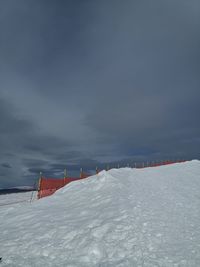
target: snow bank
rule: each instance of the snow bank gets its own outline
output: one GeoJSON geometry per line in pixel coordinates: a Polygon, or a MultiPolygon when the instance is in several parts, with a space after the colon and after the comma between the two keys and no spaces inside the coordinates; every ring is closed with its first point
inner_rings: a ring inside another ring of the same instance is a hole
{"type": "Polygon", "coordinates": [[[113,169],[107,172],[103,171],[97,175],[84,180],[71,183],[58,191],[54,195],[21,207],[0,207],[0,255],[3,259],[0,266],[69,266],[73,267],[92,266],[102,266],[106,267],[113,266],[146,266],[179,267],[185,266],[196,267],[200,265],[200,161],[194,161],[153,168],[137,169],[124,168],[120,169],[113,169]]]}

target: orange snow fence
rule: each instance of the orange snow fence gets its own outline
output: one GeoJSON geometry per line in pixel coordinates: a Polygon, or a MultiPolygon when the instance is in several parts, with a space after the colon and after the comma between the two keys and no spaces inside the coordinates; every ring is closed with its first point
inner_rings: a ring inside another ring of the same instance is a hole
{"type": "Polygon", "coordinates": [[[149,168],[150,167],[154,167],[166,165],[177,163],[185,162],[185,160],[172,161],[168,160],[160,163],[154,163],[150,164],[149,168]]]}
{"type": "Polygon", "coordinates": [[[61,188],[67,184],[71,182],[76,181],[78,180],[87,178],[90,175],[84,174],[82,173],[81,177],[79,178],[71,178],[69,177],[61,179],[49,178],[47,178],[41,177],[39,181],[38,194],[38,199],[48,196],[52,195],[55,191],[61,188]]]}
{"type": "MultiPolygon", "coordinates": [[[[81,168],[80,177],[78,178],[74,178],[68,177],[60,179],[51,178],[47,178],[41,177],[39,181],[38,192],[38,199],[48,196],[52,195],[55,191],[61,188],[67,184],[71,182],[86,178],[90,176],[82,171],[82,169],[81,168]]],[[[178,160],[174,161],[166,160],[168,161],[158,162],[154,162],[148,163],[145,167],[145,163],[142,163],[137,166],[135,164],[135,168],[139,168],[154,167],[166,165],[181,162],[185,162],[185,160],[178,160]]],[[[97,167],[96,170],[97,175],[99,171],[97,167]]]]}

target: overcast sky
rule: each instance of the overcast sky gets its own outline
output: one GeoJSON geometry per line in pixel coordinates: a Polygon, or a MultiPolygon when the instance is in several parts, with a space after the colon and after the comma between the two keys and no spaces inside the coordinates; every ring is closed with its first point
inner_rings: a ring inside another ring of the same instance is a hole
{"type": "Polygon", "coordinates": [[[185,158],[187,159],[200,158],[200,120],[200,0],[194,0],[79,0],[65,1],[53,0],[0,0],[0,187],[7,187],[19,185],[31,185],[37,180],[39,171],[43,171],[46,176],[61,177],[65,166],[71,175],[81,167],[88,171],[98,166],[102,167],[109,162],[112,167],[118,163],[124,164],[142,161],[185,158]]]}

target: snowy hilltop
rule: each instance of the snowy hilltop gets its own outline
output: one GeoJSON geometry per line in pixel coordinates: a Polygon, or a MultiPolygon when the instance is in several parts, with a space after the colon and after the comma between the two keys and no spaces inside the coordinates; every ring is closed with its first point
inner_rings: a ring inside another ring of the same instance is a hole
{"type": "Polygon", "coordinates": [[[101,172],[84,180],[73,182],[58,191],[52,196],[26,204],[7,206],[0,207],[0,255],[2,259],[1,266],[39,266],[48,266],[91,267],[95,266],[102,267],[131,266],[152,267],[156,266],[169,267],[196,267],[200,265],[200,161],[195,160],[187,162],[158,167],[139,169],[124,168],[101,172]]]}

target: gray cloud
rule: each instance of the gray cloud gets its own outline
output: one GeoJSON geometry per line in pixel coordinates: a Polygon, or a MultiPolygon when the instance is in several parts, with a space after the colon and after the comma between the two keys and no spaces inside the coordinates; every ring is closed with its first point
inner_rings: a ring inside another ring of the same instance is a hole
{"type": "Polygon", "coordinates": [[[50,176],[60,176],[65,166],[76,175],[81,166],[90,171],[97,165],[103,167],[109,162],[113,165],[136,161],[172,158],[199,158],[200,127],[198,122],[200,91],[199,92],[200,54],[199,50],[200,42],[200,5],[198,0],[152,1],[77,1],[18,1],[9,0],[0,2],[0,144],[1,148],[0,179],[0,187],[30,184],[37,178],[39,170],[50,176]]]}
{"type": "Polygon", "coordinates": [[[8,163],[2,163],[1,166],[5,168],[12,168],[10,164],[8,163]]]}

